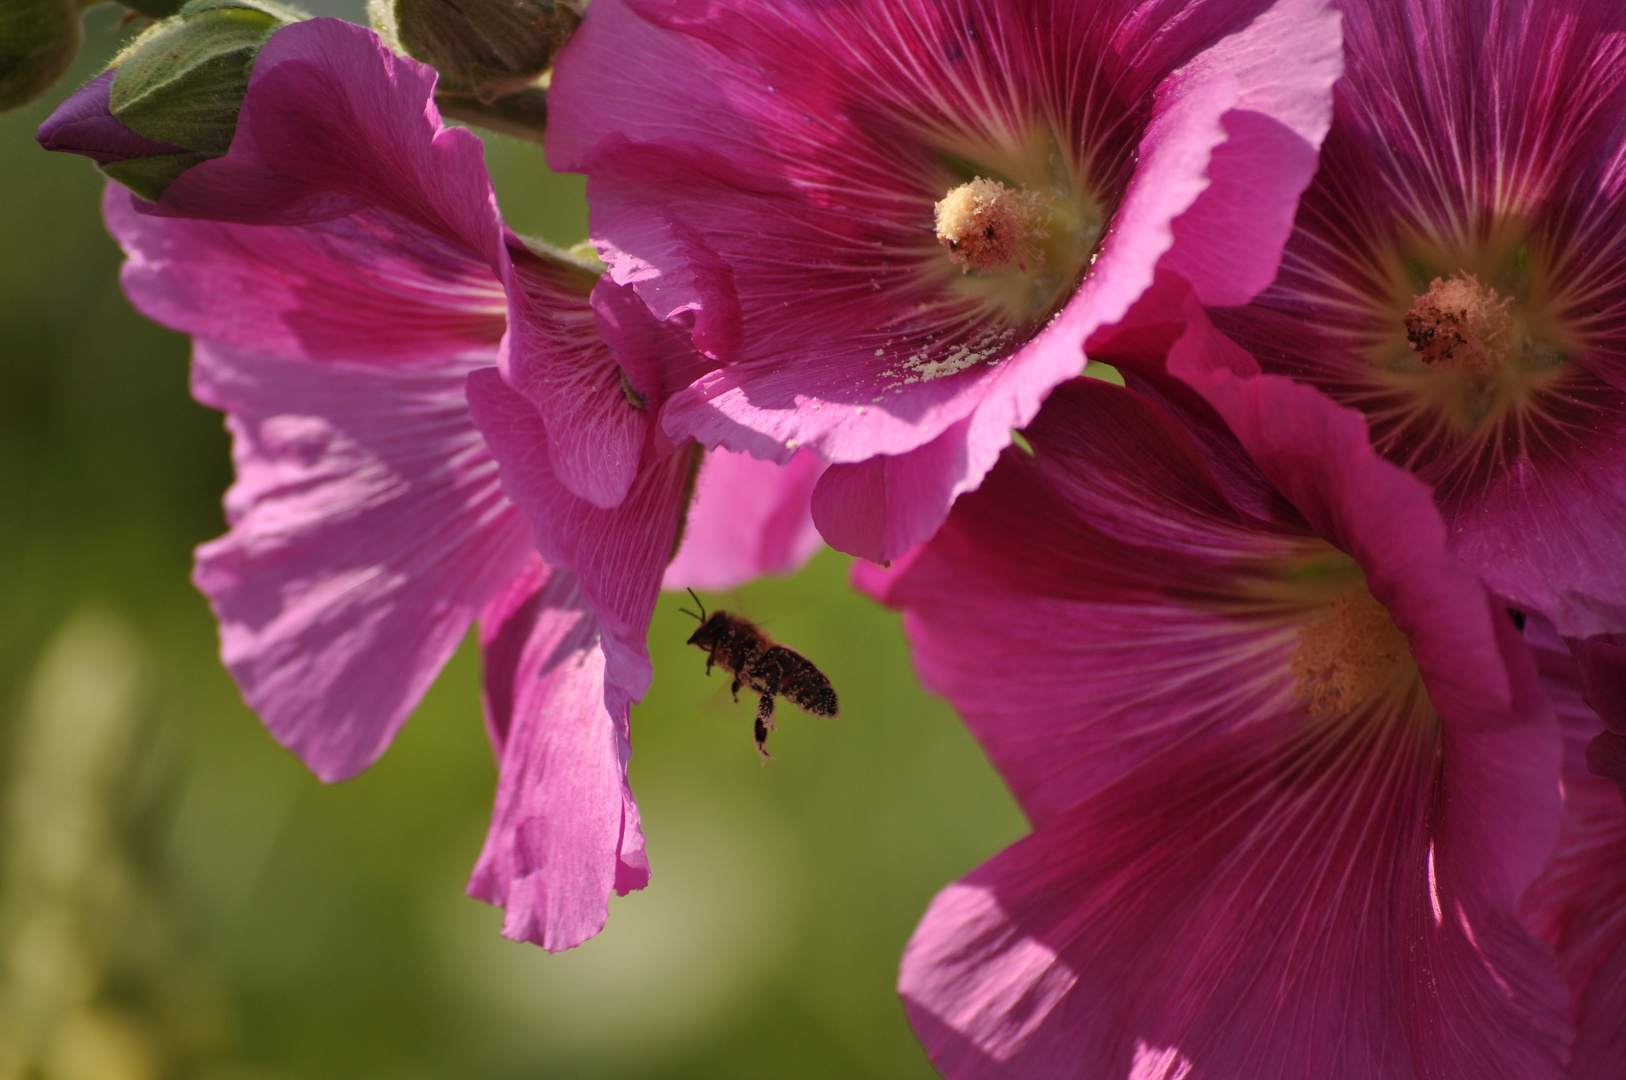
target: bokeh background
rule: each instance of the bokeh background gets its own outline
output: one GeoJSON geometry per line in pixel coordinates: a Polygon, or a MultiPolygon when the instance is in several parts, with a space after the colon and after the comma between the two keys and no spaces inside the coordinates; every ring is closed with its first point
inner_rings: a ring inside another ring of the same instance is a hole
{"type": "MultiPolygon", "coordinates": [[[[485,833],[495,777],[478,710],[478,654],[466,642],[386,757],[360,779],[324,787],[265,734],[217,663],[212,619],[188,581],[191,547],[224,529],[218,501],[231,477],[222,420],[186,395],[187,341],[136,316],[117,288],[118,252],[99,224],[100,177],[86,160],[41,152],[32,133],[58,99],[93,75],[131,31],[106,7],[90,13],[85,57],[45,103],[0,118],[0,869],[0,1080],[146,1080],[150,1078],[796,1078],[931,1077],[893,991],[897,957],[933,892],[1022,833],[1022,817],[950,710],[918,688],[896,619],[847,588],[847,559],[826,551],[797,577],[706,600],[743,611],[824,667],[842,696],[843,716],[831,724],[789,713],[773,743],[778,760],[761,768],[750,739],[750,705],[731,705],[721,678],[707,679],[678,598],[663,596],[651,633],[656,685],[634,714],[632,778],[648,837],[654,879],[648,891],[612,901],[607,931],[560,957],[499,937],[500,914],[461,892],[485,833]]],[[[581,180],[548,174],[538,147],[489,136],[487,154],[506,216],[517,230],[569,245],[587,232],[581,180]]],[[[305,5],[360,22],[360,0],[305,5]]]]}

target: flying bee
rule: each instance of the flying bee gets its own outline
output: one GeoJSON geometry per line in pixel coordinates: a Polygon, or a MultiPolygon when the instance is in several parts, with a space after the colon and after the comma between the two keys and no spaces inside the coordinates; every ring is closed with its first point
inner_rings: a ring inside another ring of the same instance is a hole
{"type": "Polygon", "coordinates": [[[687,642],[708,652],[707,675],[717,665],[734,675],[730,690],[736,703],[742,686],[759,695],[754,731],[756,747],[765,762],[771,757],[765,746],[769,733],[775,730],[774,713],[776,696],[782,696],[809,714],[825,718],[837,717],[838,698],[828,678],[811,662],[797,652],[777,644],[750,621],[719,609],[708,617],[698,597],[690,590],[700,612],[681,611],[699,619],[701,624],[687,642]]]}

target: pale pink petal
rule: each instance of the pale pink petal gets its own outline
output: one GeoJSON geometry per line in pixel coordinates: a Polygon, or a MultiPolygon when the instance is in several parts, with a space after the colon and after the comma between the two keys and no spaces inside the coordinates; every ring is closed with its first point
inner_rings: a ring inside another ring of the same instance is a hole
{"type": "Polygon", "coordinates": [[[512,269],[508,278],[513,327],[505,349],[502,371],[507,382],[533,405],[548,433],[550,468],[568,490],[596,506],[611,508],[624,500],[637,475],[650,427],[648,403],[637,401],[599,329],[599,319],[590,299],[599,275],[558,260],[540,257],[512,237],[507,244],[512,269]]]}
{"type": "MultiPolygon", "coordinates": [[[[813,493],[812,517],[822,535],[834,548],[885,564],[934,533],[946,517],[955,498],[976,483],[992,464],[974,470],[966,467],[968,419],[955,424],[930,443],[899,455],[877,455],[857,463],[831,465],[813,493]]],[[[995,459],[1007,436],[1002,430],[997,439],[984,442],[983,451],[995,459]]]]}
{"type": "Polygon", "coordinates": [[[485,708],[499,762],[499,782],[490,832],[468,887],[469,894],[505,909],[504,934],[511,939],[531,941],[555,953],[576,946],[603,929],[610,892],[622,895],[648,884],[649,870],[636,806],[625,776],[630,753],[627,698],[605,690],[605,663],[592,611],[583,603],[575,576],[534,561],[482,611],[480,636],[485,660],[485,708]]]}
{"type": "Polygon", "coordinates": [[[1376,724],[1344,724],[1292,733],[1300,720],[1238,732],[1214,746],[1143,768],[1061,815],[938,896],[905,953],[899,989],[931,1058],[949,1079],[1180,1076],[1213,1080],[1559,1080],[1569,1035],[1550,955],[1515,920],[1507,885],[1527,872],[1503,859],[1503,827],[1550,832],[1557,811],[1547,734],[1539,723],[1495,733],[1447,733],[1442,767],[1438,739],[1410,726],[1428,710],[1376,724]]]}
{"type": "Polygon", "coordinates": [[[368,366],[267,357],[200,340],[194,354],[193,390],[199,401],[227,412],[238,479],[226,497],[229,533],[198,548],[194,581],[209,600],[220,623],[223,661],[273,735],[326,781],[344,779],[362,770],[381,754],[460,641],[481,606],[519,570],[530,552],[525,522],[500,491],[495,464],[471,421],[462,391],[466,372],[493,358],[444,359],[432,366],[368,366]]]}
{"type": "Polygon", "coordinates": [[[103,201],[107,225],[128,256],[120,279],[132,303],[146,316],[175,330],[268,355],[382,364],[413,363],[498,345],[506,328],[506,302],[500,283],[483,260],[394,215],[371,209],[306,226],[270,227],[157,217],[135,212],[126,190],[110,184],[103,201]]]}
{"type": "Polygon", "coordinates": [[[428,66],[394,54],[371,31],[338,19],[314,19],[286,26],[272,36],[258,54],[230,153],[188,170],[164,192],[158,212],[254,224],[304,223],[318,216],[333,217],[368,205],[388,211],[485,260],[495,271],[501,267],[503,232],[479,139],[471,131],[443,127],[432,100],[436,72],[428,66]]]}
{"type": "Polygon", "coordinates": [[[640,700],[653,676],[645,638],[665,568],[673,553],[692,478],[693,444],[642,468],[623,503],[612,509],[600,508],[575,496],[556,478],[551,465],[549,435],[535,409],[492,370],[479,370],[469,375],[466,394],[474,420],[500,465],[504,491],[531,522],[536,549],[551,566],[577,575],[583,599],[596,615],[606,661],[607,694],[619,693],[627,700],[640,700]]]}
{"type": "MultiPolygon", "coordinates": [[[[444,127],[433,103],[434,69],[392,53],[368,30],[336,20],[318,19],[292,25],[274,35],[258,56],[231,153],[190,170],[165,192],[161,206],[137,205],[149,213],[255,224],[298,224],[345,215],[292,241],[272,233],[273,255],[246,269],[258,247],[252,235],[216,226],[210,262],[223,266],[229,288],[202,289],[202,275],[213,268],[190,252],[192,280],[178,283],[195,293],[185,303],[219,309],[212,320],[173,303],[155,314],[194,332],[234,335],[252,348],[256,324],[276,321],[266,313],[225,329],[245,300],[267,290],[272,312],[289,291],[287,316],[318,334],[337,323],[342,350],[386,354],[420,322],[435,330],[475,310],[489,331],[492,294],[506,295],[508,331],[498,361],[504,375],[537,407],[555,439],[555,474],[573,493],[599,506],[613,506],[626,496],[648,436],[648,412],[624,394],[622,375],[598,333],[589,300],[597,275],[558,257],[534,253],[502,225],[479,139],[469,131],[444,127]],[[344,315],[358,292],[365,298],[347,324],[344,315]],[[387,324],[369,344],[370,323],[387,324]],[[419,312],[414,292],[432,297],[419,312]],[[342,278],[347,261],[355,276],[342,278]]],[[[398,353],[442,352],[429,338],[398,353]]]]}
{"type": "MultiPolygon", "coordinates": [[[[630,286],[617,284],[609,275],[601,275],[593,290],[592,304],[599,317],[599,330],[633,390],[652,411],[662,406],[672,395],[712,369],[715,363],[694,348],[689,332],[679,324],[658,320],[630,286]]],[[[657,441],[666,435],[659,427],[654,433],[657,441]]],[[[676,445],[668,440],[663,446],[666,450],[676,445]]]]}
{"type": "Polygon", "coordinates": [[[1284,0],[1264,12],[1248,28],[1203,53],[1176,77],[1184,82],[1208,74],[1237,81],[1236,106],[1221,118],[1225,136],[1208,157],[1206,190],[1172,223],[1172,244],[1158,265],[1190,281],[1205,304],[1245,304],[1275,279],[1282,248],[1291,232],[1298,199],[1317,170],[1317,151],[1332,122],[1332,86],[1343,70],[1338,10],[1318,0],[1284,0]],[[1296,70],[1291,78],[1283,78],[1282,61],[1292,55],[1296,70]]]}
{"type": "Polygon", "coordinates": [[[784,466],[721,450],[708,453],[702,462],[677,553],[664,575],[664,589],[696,588],[711,591],[727,591],[763,575],[794,574],[822,545],[810,512],[811,494],[826,466],[815,455],[802,451],[784,466]]]}

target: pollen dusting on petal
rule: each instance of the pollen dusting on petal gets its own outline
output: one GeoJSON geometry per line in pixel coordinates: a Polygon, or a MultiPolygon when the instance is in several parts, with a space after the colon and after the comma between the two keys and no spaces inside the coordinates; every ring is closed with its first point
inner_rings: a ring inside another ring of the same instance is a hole
{"type": "Polygon", "coordinates": [[[1416,298],[1404,317],[1407,339],[1424,363],[1437,370],[1462,371],[1478,375],[1491,375],[1501,368],[1507,359],[1513,325],[1510,302],[1469,274],[1433,279],[1428,290],[1416,298]]]}
{"type": "Polygon", "coordinates": [[[1354,584],[1332,600],[1330,614],[1302,628],[1290,661],[1297,695],[1308,702],[1307,709],[1313,716],[1353,708],[1378,696],[1390,678],[1409,657],[1409,643],[1388,612],[1362,584],[1354,584]]]}
{"type": "Polygon", "coordinates": [[[962,271],[999,272],[1023,265],[1034,257],[1034,242],[1049,235],[1040,223],[1044,200],[1041,196],[1023,189],[1013,189],[997,181],[978,177],[951,190],[934,208],[937,239],[949,250],[950,258],[962,266],[962,271]]]}

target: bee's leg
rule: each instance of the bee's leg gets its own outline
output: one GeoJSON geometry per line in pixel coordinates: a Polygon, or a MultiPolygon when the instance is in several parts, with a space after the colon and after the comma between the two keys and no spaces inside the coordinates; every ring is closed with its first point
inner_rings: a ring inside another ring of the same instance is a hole
{"type": "Polygon", "coordinates": [[[714,645],[709,652],[706,667],[706,675],[709,677],[716,662],[716,655],[717,647],[714,645]]]}
{"type": "Polygon", "coordinates": [[[730,688],[733,700],[737,705],[738,701],[738,693],[741,687],[740,679],[737,676],[733,681],[730,688]]]}
{"type": "Polygon", "coordinates": [[[769,733],[775,730],[774,715],[774,697],[764,693],[759,699],[757,714],[754,724],[754,734],[758,751],[764,762],[772,758],[765,746],[769,733]]]}

